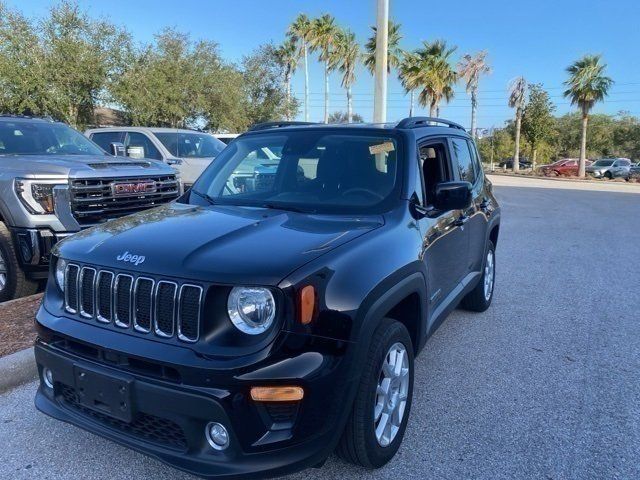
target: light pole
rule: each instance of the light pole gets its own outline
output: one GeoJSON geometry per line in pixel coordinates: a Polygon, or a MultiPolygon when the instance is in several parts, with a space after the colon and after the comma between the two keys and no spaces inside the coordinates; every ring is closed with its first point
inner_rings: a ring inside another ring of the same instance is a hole
{"type": "Polygon", "coordinates": [[[373,119],[374,123],[382,123],[386,122],[387,99],[387,70],[388,34],[389,0],[377,0],[376,42],[375,61],[375,80],[374,103],[374,110],[373,119]]]}

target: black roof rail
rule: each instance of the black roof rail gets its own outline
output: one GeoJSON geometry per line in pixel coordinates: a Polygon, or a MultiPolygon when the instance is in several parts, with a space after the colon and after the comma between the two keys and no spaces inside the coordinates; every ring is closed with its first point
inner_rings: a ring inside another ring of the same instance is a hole
{"type": "Polygon", "coordinates": [[[319,124],[315,122],[295,121],[272,121],[268,122],[264,122],[256,124],[249,128],[249,131],[256,131],[274,128],[302,125],[315,125],[319,124]]]}
{"type": "Polygon", "coordinates": [[[426,126],[429,124],[443,124],[449,127],[459,129],[465,131],[467,130],[461,125],[444,119],[433,117],[408,117],[400,121],[396,126],[396,128],[403,129],[407,129],[421,127],[426,126]]]}

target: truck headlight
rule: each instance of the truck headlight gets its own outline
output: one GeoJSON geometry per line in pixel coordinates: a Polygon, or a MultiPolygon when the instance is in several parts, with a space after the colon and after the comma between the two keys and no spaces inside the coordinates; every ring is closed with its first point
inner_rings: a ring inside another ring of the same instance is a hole
{"type": "Polygon", "coordinates": [[[35,214],[54,214],[54,205],[53,188],[57,185],[65,185],[64,181],[56,179],[17,179],[15,182],[15,189],[18,196],[30,213],[35,214]]]}
{"type": "Polygon", "coordinates": [[[234,287],[229,294],[227,305],[229,317],[236,328],[245,333],[251,335],[257,335],[266,331],[272,324],[274,320],[276,311],[274,297],[269,289],[261,287],[234,287]]]}
{"type": "Polygon", "coordinates": [[[60,290],[64,292],[64,283],[65,273],[67,265],[67,261],[61,258],[58,258],[56,263],[55,270],[55,278],[57,285],[60,289],[60,290]]]}

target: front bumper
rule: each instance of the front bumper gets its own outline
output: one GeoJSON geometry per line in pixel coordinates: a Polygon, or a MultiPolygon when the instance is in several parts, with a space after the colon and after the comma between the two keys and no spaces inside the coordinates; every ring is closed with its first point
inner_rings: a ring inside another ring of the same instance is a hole
{"type": "Polygon", "coordinates": [[[32,278],[46,278],[48,270],[50,253],[54,245],[60,241],[73,233],[57,233],[45,228],[14,228],[12,231],[18,255],[18,259],[23,270],[32,278]]]}
{"type": "MultiPolygon", "coordinates": [[[[50,330],[42,324],[53,318],[41,309],[38,315],[40,338],[36,344],[35,353],[41,380],[44,367],[53,372],[54,388],[50,388],[42,381],[34,402],[39,410],[57,419],[65,421],[156,458],[177,468],[207,478],[243,478],[281,475],[322,463],[333,450],[339,439],[351,383],[339,373],[343,362],[327,353],[313,352],[314,362],[308,362],[309,352],[267,365],[262,362],[249,368],[219,372],[217,376],[201,375],[189,367],[191,378],[202,378],[198,385],[190,385],[179,379],[189,378],[184,367],[163,365],[162,369],[176,371],[171,375],[142,375],[127,367],[134,364],[131,353],[98,348],[102,353],[96,356],[88,351],[93,347],[50,330]],[[125,422],[80,402],[80,393],[76,375],[79,370],[95,372],[110,385],[113,379],[130,383],[131,418],[125,422]],[[279,384],[296,384],[304,387],[305,396],[300,404],[270,406],[253,402],[247,394],[249,385],[279,384]],[[222,423],[230,433],[230,446],[224,451],[213,450],[205,439],[205,426],[212,421],[222,423]],[[307,358],[304,369],[299,359],[303,356],[307,358]]],[[[166,356],[170,360],[172,347],[166,346],[166,356]]],[[[137,359],[138,368],[146,359],[137,359]]],[[[64,319],[71,324],[80,322],[64,319]]]]}

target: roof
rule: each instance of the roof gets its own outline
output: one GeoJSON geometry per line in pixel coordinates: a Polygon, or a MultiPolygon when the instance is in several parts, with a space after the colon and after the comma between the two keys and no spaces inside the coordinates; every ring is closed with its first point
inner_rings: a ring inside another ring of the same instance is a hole
{"type": "Polygon", "coordinates": [[[92,132],[114,130],[123,131],[144,131],[158,133],[206,133],[195,130],[174,128],[160,127],[130,126],[110,126],[108,127],[96,128],[90,129],[92,132]]]}
{"type": "Polygon", "coordinates": [[[49,117],[43,117],[22,115],[4,114],[0,114],[0,121],[4,120],[22,122],[32,122],[55,123],[61,123],[56,121],[49,117]]]}

